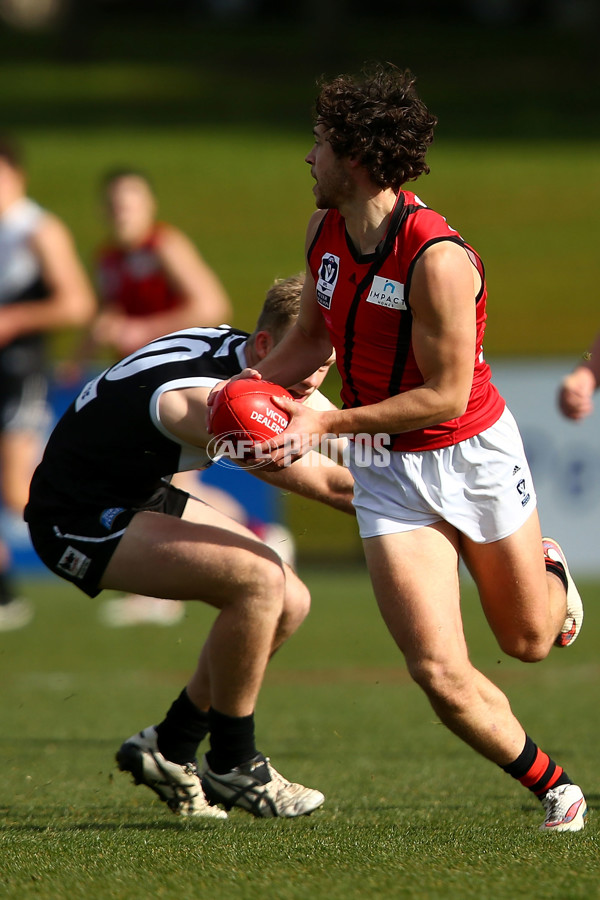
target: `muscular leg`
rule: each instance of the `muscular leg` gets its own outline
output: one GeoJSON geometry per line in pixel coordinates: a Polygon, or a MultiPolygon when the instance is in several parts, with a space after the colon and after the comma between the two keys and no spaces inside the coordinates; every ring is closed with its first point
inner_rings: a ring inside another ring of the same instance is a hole
{"type": "MultiPolygon", "coordinates": [[[[310,595],[308,589],[288,565],[282,563],[285,576],[283,606],[274,637],[270,656],[294,633],[304,620],[310,609],[310,595]]],[[[199,709],[208,709],[211,703],[209,658],[211,651],[210,634],[199,658],[197,667],[187,686],[187,692],[190,698],[199,709]]],[[[207,518],[207,505],[190,498],[184,513],[184,518],[190,521],[202,522],[207,518]]],[[[236,534],[243,535],[261,547],[265,546],[255,534],[236,521],[228,520],[228,527],[236,534]]],[[[214,509],[210,508],[208,515],[212,522],[215,518],[214,509]]]]}
{"type": "Polygon", "coordinates": [[[537,512],[535,511],[517,532],[504,539],[488,544],[477,544],[461,535],[461,554],[477,585],[483,609],[490,625],[503,651],[524,661],[537,661],[547,656],[563,624],[566,613],[566,592],[559,578],[546,571],[542,548],[542,540],[537,512]]]}
{"type": "Polygon", "coordinates": [[[163,721],[132,736],[117,752],[118,767],[133,774],[136,782],[148,785],[178,814],[223,817],[207,800],[245,807],[257,816],[295,816],[309,813],[324,802],[321,792],[285,781],[256,748],[254,730],[254,709],[268,659],[280,643],[296,628],[308,610],[308,592],[290,571],[287,583],[283,565],[277,555],[238,524],[205,505],[189,499],[183,519],[148,512],[138,513],[129,525],[105,573],[101,586],[177,599],[202,599],[219,610],[195,671],[187,687],[172,704],[163,721]],[[195,760],[199,744],[210,731],[210,743],[200,779],[195,760]]]}
{"type": "Polygon", "coordinates": [[[243,528],[209,507],[190,500],[184,520],[153,513],[138,513],[130,524],[107,568],[101,586],[121,590],[184,600],[202,600],[219,609],[196,672],[190,681],[190,699],[201,708],[206,702],[206,678],[210,685],[210,704],[226,715],[241,717],[253,712],[267,662],[275,646],[299,624],[307,610],[307,590],[287,590],[282,564],[275,554],[243,528]]]}
{"type": "Polygon", "coordinates": [[[410,674],[424,690],[431,704],[443,723],[476,751],[499,765],[507,765],[518,757],[525,743],[525,731],[513,714],[506,696],[470,663],[462,626],[458,574],[458,536],[450,526],[443,524],[405,533],[365,539],[364,544],[367,562],[378,604],[387,626],[406,659],[410,674]]]}
{"type": "Polygon", "coordinates": [[[185,600],[200,599],[220,609],[207,642],[207,663],[211,687],[211,704],[229,716],[246,716],[253,712],[283,605],[283,573],[277,561],[266,553],[260,553],[245,539],[236,537],[224,529],[193,524],[153,513],[139,513],[131,523],[105,573],[102,586],[143,594],[156,594],[165,598],[185,600]],[[131,574],[132,567],[142,565],[144,570],[140,578],[131,574]]]}

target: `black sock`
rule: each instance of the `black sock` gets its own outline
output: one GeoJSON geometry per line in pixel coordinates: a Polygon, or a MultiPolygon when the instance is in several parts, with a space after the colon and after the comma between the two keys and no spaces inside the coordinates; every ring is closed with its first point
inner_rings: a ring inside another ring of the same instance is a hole
{"type": "Polygon", "coordinates": [[[208,713],[199,709],[192,703],[184,689],[179,696],[172,704],[166,715],[165,719],[156,727],[158,748],[165,758],[178,764],[183,764],[195,760],[199,744],[207,734],[209,730],[208,713]]]}
{"type": "Polygon", "coordinates": [[[564,784],[572,783],[566,772],[535,744],[527,735],[524,749],[516,760],[507,766],[502,766],[503,770],[519,781],[541,799],[549,789],[564,784]]]}
{"type": "Polygon", "coordinates": [[[210,767],[216,774],[225,774],[235,767],[255,757],[257,752],[254,740],[254,714],[242,717],[233,717],[220,713],[211,707],[208,714],[210,730],[210,742],[211,748],[206,757],[210,767]]]}

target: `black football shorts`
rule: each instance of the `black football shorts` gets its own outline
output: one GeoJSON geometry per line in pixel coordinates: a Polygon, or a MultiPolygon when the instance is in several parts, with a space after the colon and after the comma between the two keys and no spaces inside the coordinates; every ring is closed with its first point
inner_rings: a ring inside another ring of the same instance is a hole
{"type": "Polygon", "coordinates": [[[91,597],[97,596],[101,589],[99,583],[114,552],[127,527],[136,513],[142,511],[154,511],[181,518],[190,494],[165,482],[144,504],[134,508],[114,507],[82,512],[76,511],[71,517],[62,515],[57,523],[33,520],[28,523],[32,542],[39,557],[50,570],[74,584],[91,597]]]}

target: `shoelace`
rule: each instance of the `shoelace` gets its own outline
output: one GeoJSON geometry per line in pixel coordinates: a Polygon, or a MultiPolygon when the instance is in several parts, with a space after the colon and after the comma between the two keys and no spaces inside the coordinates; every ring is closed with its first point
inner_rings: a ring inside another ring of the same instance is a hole
{"type": "Polygon", "coordinates": [[[557,812],[561,799],[561,795],[555,789],[550,789],[542,801],[547,814],[546,821],[553,821],[556,817],[558,819],[557,812]]]}
{"type": "Polygon", "coordinates": [[[302,793],[304,791],[308,790],[301,785],[290,782],[286,779],[275,769],[271,766],[269,758],[266,758],[267,765],[271,776],[271,782],[276,788],[276,796],[278,796],[280,792],[284,790],[289,794],[293,795],[302,793]]]}
{"type": "Polygon", "coordinates": [[[270,763],[270,759],[266,758],[267,767],[271,778],[271,782],[275,783],[282,788],[291,786],[291,783],[284,778],[270,763]]]}

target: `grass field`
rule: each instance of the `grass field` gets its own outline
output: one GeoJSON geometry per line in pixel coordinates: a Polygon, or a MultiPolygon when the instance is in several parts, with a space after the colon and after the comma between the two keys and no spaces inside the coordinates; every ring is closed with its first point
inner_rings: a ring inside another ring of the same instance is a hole
{"type": "Polygon", "coordinates": [[[7,898],[124,900],[158,896],[167,900],[252,900],[266,896],[282,900],[353,900],[361,898],[440,900],[536,898],[546,900],[600,897],[600,868],[596,814],[599,800],[596,751],[600,738],[596,701],[600,672],[597,649],[600,638],[600,585],[586,585],[587,623],[576,646],[532,667],[504,657],[494,644],[469,584],[465,588],[464,615],[474,663],[505,689],[530,734],[584,786],[591,806],[590,824],[582,834],[546,836],[537,832],[542,810],[536,800],[497,768],[475,755],[442,727],[419,691],[408,679],[403,664],[377,614],[365,573],[361,567],[342,570],[309,569],[302,573],[313,594],[313,611],[300,631],[272,662],[258,707],[258,744],[284,774],[324,790],[325,808],[301,821],[259,821],[236,809],[225,824],[177,820],[146,788],[135,787],[113,762],[114,752],[126,736],[160,718],[185,681],[213,614],[199,605],[191,607],[183,625],[165,629],[110,630],[96,623],[97,604],[57,581],[33,581],[27,586],[38,610],[30,628],[0,636],[0,674],[3,697],[0,848],[0,895],[7,898]]]}

